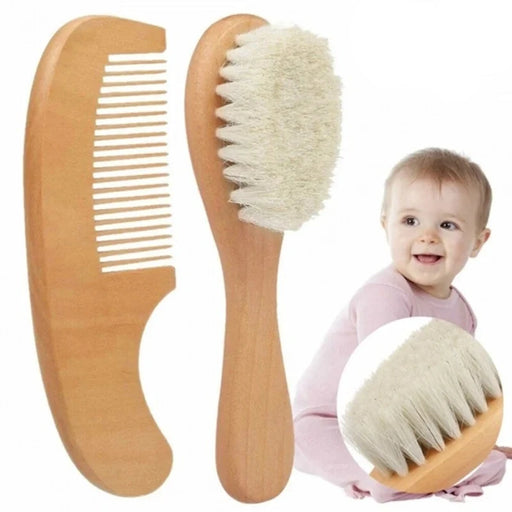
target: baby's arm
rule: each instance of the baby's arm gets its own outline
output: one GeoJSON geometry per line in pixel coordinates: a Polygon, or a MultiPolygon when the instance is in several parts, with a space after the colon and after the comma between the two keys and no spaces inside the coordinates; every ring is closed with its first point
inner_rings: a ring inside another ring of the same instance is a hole
{"type": "Polygon", "coordinates": [[[495,450],[499,451],[505,454],[508,459],[512,459],[512,447],[500,446],[495,445],[494,450],[495,450]]]}
{"type": "Polygon", "coordinates": [[[373,284],[364,287],[358,292],[349,305],[348,317],[343,311],[334,322],[323,343],[309,367],[298,384],[294,406],[294,417],[296,446],[295,465],[297,469],[317,475],[339,486],[350,487],[368,478],[351,457],[345,445],[339,428],[336,407],[336,399],[339,381],[344,367],[358,343],[377,328],[391,321],[411,316],[410,305],[404,290],[390,286],[373,284]],[[352,335],[347,337],[347,330],[351,325],[352,335]]]}

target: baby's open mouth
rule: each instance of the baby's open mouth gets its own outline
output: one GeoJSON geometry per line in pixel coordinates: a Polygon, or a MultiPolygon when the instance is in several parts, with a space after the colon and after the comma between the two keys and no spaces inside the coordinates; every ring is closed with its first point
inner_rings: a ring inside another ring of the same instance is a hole
{"type": "Polygon", "coordinates": [[[426,264],[433,264],[438,262],[442,257],[443,256],[432,254],[417,254],[413,257],[421,263],[426,264]]]}

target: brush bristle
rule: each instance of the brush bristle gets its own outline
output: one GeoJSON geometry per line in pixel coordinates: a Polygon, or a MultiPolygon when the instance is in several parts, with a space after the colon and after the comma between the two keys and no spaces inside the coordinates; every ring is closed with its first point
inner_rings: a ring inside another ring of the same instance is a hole
{"type": "Polygon", "coordinates": [[[340,80],[333,72],[332,60],[326,40],[298,28],[278,28],[268,25],[238,36],[236,42],[237,46],[228,52],[226,65],[220,71],[226,82],[218,86],[217,93],[227,102],[216,113],[227,125],[217,130],[217,136],[228,144],[219,151],[219,156],[226,162],[225,177],[240,186],[231,193],[230,200],[241,205],[239,216],[241,220],[277,231],[294,230],[320,211],[328,193],[339,150],[341,117],[340,80]]]}
{"type": "Polygon", "coordinates": [[[408,462],[420,465],[425,463],[425,453],[427,449],[443,450],[445,440],[459,438],[463,426],[474,424],[477,415],[487,410],[487,400],[501,396],[501,386],[496,369],[490,357],[480,344],[466,331],[448,322],[434,319],[415,332],[380,365],[372,376],[363,384],[347,407],[342,419],[343,434],[350,443],[385,475],[396,473],[402,476],[408,473],[408,462]]]}

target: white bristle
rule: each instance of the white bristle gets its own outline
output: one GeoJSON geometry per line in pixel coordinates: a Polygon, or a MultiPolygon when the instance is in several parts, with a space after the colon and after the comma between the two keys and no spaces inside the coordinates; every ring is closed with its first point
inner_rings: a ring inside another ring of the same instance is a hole
{"type": "Polygon", "coordinates": [[[396,473],[402,476],[408,473],[408,463],[412,462],[418,465],[425,463],[425,453],[427,449],[443,450],[445,440],[459,438],[462,427],[474,424],[477,415],[487,410],[487,400],[501,396],[501,384],[492,360],[480,344],[466,331],[446,321],[434,319],[415,332],[386,359],[382,362],[374,373],[361,387],[346,408],[341,421],[344,436],[353,446],[385,475],[396,473]]]}
{"type": "Polygon", "coordinates": [[[115,272],[165,266],[170,266],[171,247],[168,169],[165,59],[162,54],[110,54],[106,64],[97,102],[92,172],[93,180],[92,193],[98,260],[102,272],[115,272]]]}
{"type": "Polygon", "coordinates": [[[227,143],[218,153],[226,163],[225,176],[240,187],[231,194],[231,200],[241,205],[239,216],[241,220],[279,231],[298,228],[321,209],[328,193],[339,150],[341,117],[340,82],[333,72],[332,60],[326,40],[298,28],[278,28],[268,25],[238,36],[236,42],[238,46],[227,53],[227,65],[220,71],[226,82],[217,87],[217,92],[226,102],[216,113],[227,125],[217,130],[217,136],[227,143]]]}

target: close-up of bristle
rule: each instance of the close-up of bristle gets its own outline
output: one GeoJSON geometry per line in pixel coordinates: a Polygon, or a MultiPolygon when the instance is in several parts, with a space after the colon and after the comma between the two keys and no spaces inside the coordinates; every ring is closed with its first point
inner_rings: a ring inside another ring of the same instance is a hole
{"type": "Polygon", "coordinates": [[[469,333],[450,323],[435,318],[410,335],[377,369],[358,390],[347,406],[341,419],[343,435],[361,454],[385,475],[396,473],[401,476],[407,475],[411,463],[421,465],[425,463],[425,452],[430,449],[443,451],[446,441],[459,438],[464,427],[473,425],[478,415],[486,411],[488,401],[501,396],[501,385],[495,366],[486,351],[469,333]]]}
{"type": "Polygon", "coordinates": [[[231,194],[230,200],[240,205],[239,219],[276,231],[295,230],[321,210],[328,193],[339,150],[341,116],[340,81],[333,71],[333,63],[326,40],[296,27],[282,28],[266,25],[236,37],[236,47],[227,52],[226,63],[220,72],[225,81],[217,87],[217,93],[226,103],[217,110],[217,116],[226,123],[217,130],[217,135],[225,144],[218,154],[226,163],[224,176],[239,186],[231,194]]]}
{"type": "Polygon", "coordinates": [[[102,272],[109,272],[170,265],[171,254],[169,171],[167,136],[166,63],[165,54],[120,54],[108,56],[98,97],[94,145],[93,182],[94,214],[98,255],[102,272]]]}

